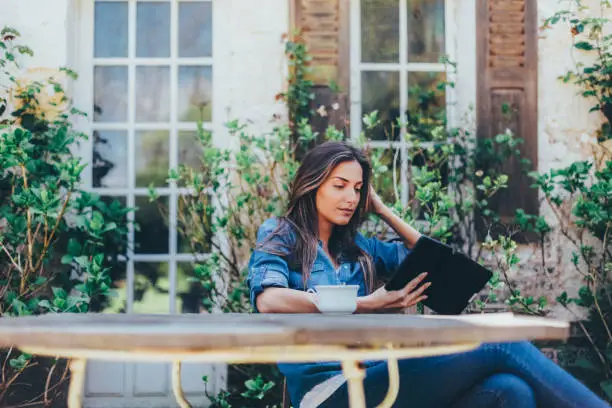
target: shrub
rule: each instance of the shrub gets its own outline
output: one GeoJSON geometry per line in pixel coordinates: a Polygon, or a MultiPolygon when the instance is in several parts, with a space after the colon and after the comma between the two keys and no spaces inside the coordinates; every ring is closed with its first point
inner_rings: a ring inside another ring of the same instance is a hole
{"type": "MultiPolygon", "coordinates": [[[[32,53],[28,48],[19,44],[19,32],[5,27],[0,33],[0,83],[8,83],[8,91],[0,95],[0,202],[0,316],[21,316],[48,313],[79,313],[96,310],[105,301],[111,286],[111,270],[123,267],[120,257],[125,251],[127,228],[125,217],[128,211],[117,202],[110,202],[81,189],[81,177],[86,165],[70,150],[87,137],[73,129],[71,115],[82,115],[64,94],[63,81],[76,78],[76,74],[68,69],[23,71],[18,64],[19,59],[32,53]]],[[[66,364],[59,360],[43,359],[13,350],[2,351],[0,398],[0,406],[38,402],[47,406],[62,393],[61,385],[67,377],[66,364]]]]}

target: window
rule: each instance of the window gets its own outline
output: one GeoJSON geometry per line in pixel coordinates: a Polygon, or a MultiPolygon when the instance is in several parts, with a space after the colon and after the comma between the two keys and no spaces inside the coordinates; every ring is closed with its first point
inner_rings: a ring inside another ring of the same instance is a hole
{"type": "MultiPolygon", "coordinates": [[[[447,80],[447,67],[440,59],[446,55],[453,59],[451,50],[447,46],[452,35],[448,7],[445,0],[359,0],[351,2],[351,28],[350,39],[351,45],[351,138],[358,138],[363,128],[362,116],[376,110],[381,124],[368,133],[370,146],[380,152],[379,163],[388,166],[392,173],[384,185],[376,185],[384,199],[394,202],[396,193],[404,204],[409,201],[409,172],[411,160],[408,150],[409,144],[405,141],[406,125],[411,119],[407,113],[419,108],[419,93],[423,91],[435,91],[438,84],[447,80]],[[397,180],[401,191],[393,192],[393,179],[397,180]]],[[[448,95],[442,90],[434,103],[442,110],[446,107],[448,95]]]]}
{"type": "MultiPolygon", "coordinates": [[[[86,174],[86,186],[109,202],[117,200],[130,207],[139,207],[129,218],[140,223],[140,230],[130,228],[126,267],[111,276],[119,296],[110,300],[104,311],[111,313],[178,313],[199,311],[201,294],[187,278],[191,273],[193,256],[173,227],[176,223],[178,202],[182,190],[167,181],[168,171],[181,163],[192,164],[199,159],[195,122],[202,120],[206,129],[216,132],[219,119],[215,110],[219,103],[214,79],[217,50],[214,20],[220,4],[211,0],[81,0],[80,5],[79,68],[77,104],[90,115],[80,128],[91,136],[89,143],[82,147],[83,160],[90,164],[86,174]],[[164,209],[161,214],[157,203],[149,203],[148,186],[154,186],[160,194],[164,209]]],[[[168,364],[91,363],[86,386],[87,404],[94,406],[168,406],[174,402],[170,386],[170,372],[168,364]]],[[[213,378],[209,386],[215,389],[223,371],[209,365],[185,364],[183,368],[184,389],[198,405],[206,400],[200,379],[204,374],[213,378]]]]}
{"type": "Polygon", "coordinates": [[[177,167],[179,163],[190,163],[198,159],[196,131],[196,122],[201,119],[209,130],[213,128],[213,1],[207,0],[170,1],[154,0],[107,1],[90,2],[92,25],[92,58],[90,63],[93,87],[89,96],[91,111],[89,131],[91,135],[89,185],[96,192],[111,200],[116,198],[126,205],[139,208],[133,216],[140,226],[140,230],[131,229],[129,236],[128,263],[124,280],[126,292],[122,305],[115,305],[113,311],[140,312],[193,312],[182,300],[187,289],[180,286],[186,281],[182,276],[192,258],[191,254],[182,252],[181,240],[175,229],[166,225],[176,225],[178,188],[167,182],[168,169],[177,167]],[[166,213],[161,215],[157,204],[148,202],[148,186],[154,186],[161,194],[166,213]]]}

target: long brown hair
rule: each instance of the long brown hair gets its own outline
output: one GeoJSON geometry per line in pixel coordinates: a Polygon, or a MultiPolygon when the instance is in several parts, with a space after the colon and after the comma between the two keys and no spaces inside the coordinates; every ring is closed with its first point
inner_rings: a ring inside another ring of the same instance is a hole
{"type": "Polygon", "coordinates": [[[311,271],[317,255],[318,239],[318,212],[316,206],[316,195],[318,189],[340,163],[356,161],[363,169],[363,187],[357,208],[347,225],[335,225],[329,243],[329,252],[335,260],[341,255],[348,260],[357,261],[361,264],[367,291],[371,291],[374,285],[374,269],[371,257],[354,242],[359,227],[365,218],[367,205],[369,198],[369,187],[371,176],[371,165],[362,151],[344,142],[326,142],[311,149],[304,157],[290,188],[288,208],[285,215],[279,218],[279,225],[256,249],[284,257],[290,266],[301,269],[305,287],[309,279],[311,271]],[[295,232],[295,240],[288,244],[282,244],[273,238],[288,229],[295,232]]]}

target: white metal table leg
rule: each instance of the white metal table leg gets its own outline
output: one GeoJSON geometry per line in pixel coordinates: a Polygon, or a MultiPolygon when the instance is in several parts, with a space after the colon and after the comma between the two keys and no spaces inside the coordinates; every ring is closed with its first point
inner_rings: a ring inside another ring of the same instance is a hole
{"type": "Polygon", "coordinates": [[[363,379],[365,376],[365,371],[359,367],[359,362],[354,360],[344,360],[342,363],[343,372],[348,384],[349,404],[350,408],[366,408],[366,403],[364,390],[363,379]]]}
{"type": "Polygon", "coordinates": [[[377,408],[391,408],[395,402],[397,398],[399,391],[399,383],[400,379],[399,374],[398,360],[394,357],[389,357],[387,362],[388,366],[389,380],[389,387],[385,398],[377,408]]]}
{"type": "Polygon", "coordinates": [[[83,400],[83,394],[85,378],[86,363],[86,359],[74,359],[70,361],[70,369],[71,373],[68,398],[68,408],[82,408],[83,400]]]}
{"type": "Polygon", "coordinates": [[[174,361],[172,367],[172,385],[174,394],[177,402],[180,408],[193,408],[186,399],[182,389],[181,380],[181,360],[178,361],[174,361]]]}

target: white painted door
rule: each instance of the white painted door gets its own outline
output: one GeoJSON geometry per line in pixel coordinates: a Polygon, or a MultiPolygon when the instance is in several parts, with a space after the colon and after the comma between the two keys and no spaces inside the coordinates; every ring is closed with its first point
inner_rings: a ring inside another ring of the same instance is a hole
{"type": "MultiPolygon", "coordinates": [[[[167,228],[164,218],[172,225],[176,224],[178,188],[166,181],[169,168],[198,159],[198,149],[195,136],[196,122],[201,119],[216,136],[220,88],[216,79],[218,40],[214,22],[224,1],[201,0],[82,0],[78,3],[79,27],[78,54],[79,58],[78,105],[90,114],[84,129],[91,135],[89,145],[84,149],[85,160],[91,165],[87,173],[89,187],[110,201],[116,199],[130,207],[140,208],[128,216],[140,224],[139,232],[130,227],[125,267],[113,276],[118,295],[105,308],[104,313],[195,313],[199,312],[200,294],[197,287],[187,281],[192,256],[174,228],[167,228]],[[163,216],[156,205],[148,202],[147,191],[150,184],[158,189],[165,207],[163,216]]],[[[88,364],[85,391],[85,407],[174,407],[169,364],[94,362],[88,364]]],[[[183,368],[182,379],[185,393],[194,406],[206,406],[202,376],[209,377],[208,391],[214,393],[224,381],[225,366],[186,363],[183,368]]]]}

